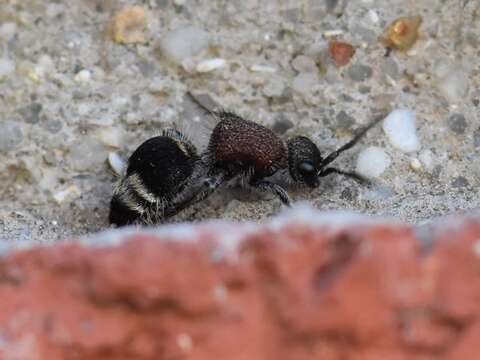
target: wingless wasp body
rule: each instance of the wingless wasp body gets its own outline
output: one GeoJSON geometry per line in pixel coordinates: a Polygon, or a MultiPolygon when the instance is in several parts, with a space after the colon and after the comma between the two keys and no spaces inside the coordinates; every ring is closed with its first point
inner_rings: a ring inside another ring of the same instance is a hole
{"type": "Polygon", "coordinates": [[[232,112],[210,110],[191,94],[187,93],[192,100],[216,119],[217,123],[210,136],[207,148],[200,156],[197,150],[185,136],[176,130],[167,130],[160,136],[149,139],[138,147],[128,160],[127,174],[118,185],[111,200],[110,215],[110,223],[120,226],[137,222],[154,223],[176,214],[187,207],[206,198],[225,183],[235,179],[242,179],[244,183],[263,192],[273,193],[287,206],[291,202],[286,190],[268,178],[280,171],[285,172],[291,182],[305,185],[311,188],[319,187],[319,178],[332,174],[340,174],[364,183],[369,181],[357,174],[329,166],[340,154],[354,146],[380,119],[374,121],[361,130],[348,142],[337,150],[323,157],[315,143],[305,136],[297,136],[285,141],[271,130],[252,121],[246,120],[232,112]]]}

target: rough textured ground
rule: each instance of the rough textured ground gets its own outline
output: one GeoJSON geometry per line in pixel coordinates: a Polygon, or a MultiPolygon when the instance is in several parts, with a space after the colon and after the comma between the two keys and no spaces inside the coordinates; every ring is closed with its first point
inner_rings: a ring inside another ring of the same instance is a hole
{"type": "Polygon", "coordinates": [[[480,285],[477,280],[480,270],[480,221],[473,219],[450,219],[421,229],[397,224],[365,222],[355,218],[337,215],[327,217],[304,210],[262,226],[224,223],[170,228],[159,233],[141,233],[126,235],[116,230],[97,238],[94,247],[71,243],[19,252],[0,260],[0,357],[5,360],[130,359],[169,359],[296,360],[311,359],[334,360],[478,360],[480,325],[480,285]],[[114,247],[104,245],[122,239],[126,241],[114,247]]]}
{"type": "MultiPolygon", "coordinates": [[[[477,0],[364,1],[231,1],[191,0],[174,2],[162,0],[136,2],[149,11],[148,41],[143,44],[125,45],[113,43],[104,33],[114,11],[135,2],[124,1],[74,0],[66,1],[2,0],[0,4],[0,109],[0,240],[53,240],[105,229],[108,202],[115,180],[105,161],[108,151],[117,150],[125,157],[145,139],[174,123],[195,128],[204,119],[197,109],[184,98],[186,90],[209,95],[222,105],[275,129],[285,137],[300,133],[309,134],[326,152],[349,140],[354,129],[398,107],[409,107],[415,111],[422,149],[408,156],[391,147],[380,127],[371,132],[362,144],[339,161],[344,168],[354,167],[357,152],[367,144],[383,147],[394,160],[380,180],[384,187],[381,192],[365,189],[350,181],[334,177],[327,179],[316,191],[292,190],[293,199],[309,201],[320,209],[352,209],[363,213],[386,215],[412,222],[419,222],[439,215],[480,206],[480,156],[479,102],[480,6],[477,0]],[[207,30],[211,43],[190,62],[194,64],[203,59],[218,57],[227,59],[227,67],[201,75],[187,65],[183,68],[168,61],[159,49],[159,42],[169,30],[193,25],[207,30]],[[387,59],[378,38],[390,22],[400,15],[420,14],[424,20],[419,41],[408,54],[393,53],[387,59]],[[356,54],[347,66],[337,69],[326,56],[329,30],[343,30],[335,37],[356,46],[356,54]],[[461,71],[456,94],[445,93],[438,85],[445,69],[461,71]],[[423,171],[415,172],[409,167],[412,158],[424,159],[423,171]],[[265,65],[275,68],[276,72],[253,72],[251,65],[265,65]],[[92,77],[77,76],[86,69],[92,77]],[[62,191],[67,189],[68,197],[61,199],[62,191]]],[[[239,219],[263,219],[278,211],[279,201],[228,191],[181,215],[182,219],[226,218],[239,219]]]]}

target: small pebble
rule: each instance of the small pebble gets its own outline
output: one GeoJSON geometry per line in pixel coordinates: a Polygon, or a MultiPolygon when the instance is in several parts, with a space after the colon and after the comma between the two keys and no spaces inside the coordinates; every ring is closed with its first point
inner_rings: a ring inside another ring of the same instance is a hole
{"type": "Polygon", "coordinates": [[[159,44],[161,52],[171,61],[179,65],[181,65],[183,61],[198,54],[207,48],[210,42],[210,37],[208,33],[201,28],[194,26],[188,26],[186,27],[176,29],[168,33],[161,39],[159,44]]]}
{"type": "Polygon", "coordinates": [[[371,88],[370,86],[360,85],[358,88],[358,89],[361,94],[367,94],[371,92],[371,88]]]}
{"type": "Polygon", "coordinates": [[[344,32],[343,30],[339,29],[331,29],[333,30],[328,30],[323,33],[323,36],[326,38],[334,37],[342,35],[344,32]]]}
{"type": "Polygon", "coordinates": [[[468,125],[464,115],[459,113],[458,113],[451,115],[448,120],[448,126],[450,130],[459,135],[460,135],[464,134],[466,129],[468,125]]]}
{"type": "Polygon", "coordinates": [[[391,112],[385,119],[383,123],[383,129],[392,145],[402,151],[407,153],[417,151],[420,149],[420,143],[416,131],[416,115],[412,110],[404,109],[398,109],[391,112]]]}
{"type": "Polygon", "coordinates": [[[422,16],[410,16],[408,17],[402,17],[397,19],[392,23],[388,27],[383,38],[381,39],[385,46],[403,51],[408,51],[414,44],[417,40],[419,35],[418,31],[420,26],[422,22],[422,16]]]}
{"type": "Polygon", "coordinates": [[[371,9],[368,11],[368,15],[370,20],[373,24],[378,24],[380,20],[378,13],[375,10],[371,9]]]}
{"type": "Polygon", "coordinates": [[[122,129],[118,127],[104,127],[100,128],[96,131],[97,137],[101,143],[102,143],[106,146],[116,148],[120,148],[123,143],[124,134],[122,129]]]}
{"type": "Polygon", "coordinates": [[[83,85],[89,83],[91,79],[91,72],[88,70],[84,69],[80,71],[75,75],[74,80],[78,83],[83,85]]]}
{"type": "Polygon", "coordinates": [[[15,122],[7,120],[7,121],[0,122],[0,152],[8,152],[14,149],[22,142],[23,138],[23,134],[19,126],[15,122]]]}
{"type": "Polygon", "coordinates": [[[356,167],[356,172],[359,174],[369,178],[377,178],[391,165],[391,160],[387,153],[381,148],[372,146],[361,151],[358,156],[356,167]]]}
{"type": "Polygon", "coordinates": [[[314,73],[312,72],[318,71],[317,65],[313,59],[307,56],[303,55],[298,55],[300,56],[295,57],[292,62],[292,66],[296,71],[301,72],[309,72],[314,73]]]}
{"type": "Polygon", "coordinates": [[[114,117],[110,114],[104,114],[106,115],[88,117],[86,120],[87,120],[88,125],[98,126],[103,127],[107,127],[112,126],[115,122],[115,121],[114,117]]]}
{"type": "Polygon", "coordinates": [[[284,94],[285,88],[285,83],[284,78],[276,76],[271,76],[267,79],[267,83],[264,85],[262,90],[265,95],[265,96],[273,98],[273,97],[278,98],[279,98],[284,94]]]}
{"type": "Polygon", "coordinates": [[[478,148],[480,147],[480,129],[477,129],[474,133],[474,145],[477,149],[478,148]]]}
{"type": "Polygon", "coordinates": [[[309,94],[318,83],[319,82],[318,75],[315,73],[300,73],[293,79],[292,86],[293,90],[294,90],[299,93],[304,95],[309,94]]]}
{"type": "Polygon", "coordinates": [[[0,38],[2,38],[5,42],[9,42],[15,35],[17,28],[17,26],[15,22],[4,22],[0,27],[0,38]]]}
{"type": "Polygon", "coordinates": [[[337,41],[334,40],[329,43],[329,54],[332,59],[337,67],[343,66],[348,64],[355,53],[355,48],[351,45],[345,42],[337,41]]]}
{"type": "Polygon", "coordinates": [[[385,75],[389,77],[394,80],[398,80],[401,76],[398,65],[394,58],[393,57],[389,57],[384,60],[381,65],[381,69],[384,75],[385,75]]]}
{"type": "Polygon", "coordinates": [[[93,138],[88,137],[79,140],[72,144],[70,148],[69,159],[69,163],[70,167],[77,171],[82,171],[93,170],[98,167],[102,165],[105,160],[106,160],[108,155],[103,145],[93,138]]]}
{"type": "Polygon", "coordinates": [[[145,10],[140,6],[131,6],[123,9],[117,12],[112,18],[110,24],[110,29],[112,40],[118,43],[126,44],[139,43],[145,43],[146,41],[145,31],[148,24],[147,16],[145,10]]]}
{"type": "Polygon", "coordinates": [[[336,116],[336,124],[339,128],[346,129],[351,129],[352,127],[355,123],[355,119],[344,111],[342,109],[336,116]]]}
{"type": "Polygon", "coordinates": [[[76,185],[72,185],[67,188],[54,194],[53,195],[54,200],[59,204],[61,204],[68,200],[70,201],[80,196],[81,194],[80,190],[76,185]]]}
{"type": "Polygon", "coordinates": [[[39,122],[40,118],[40,114],[43,108],[42,104],[35,102],[28,105],[19,109],[18,108],[18,112],[22,117],[26,123],[33,124],[35,124],[39,122]]]}
{"type": "Polygon", "coordinates": [[[294,124],[285,114],[281,113],[275,119],[274,123],[272,127],[273,131],[277,133],[278,134],[282,135],[294,126],[294,124]]]}
{"type": "Polygon", "coordinates": [[[55,119],[47,119],[41,123],[42,128],[53,134],[55,134],[59,132],[63,127],[63,124],[61,120],[55,119]]]}
{"type": "Polygon", "coordinates": [[[267,65],[256,64],[249,67],[250,71],[255,72],[274,73],[278,70],[275,67],[267,65]]]}
{"type": "Polygon", "coordinates": [[[362,82],[372,77],[373,73],[373,71],[371,67],[361,64],[353,64],[347,71],[348,75],[353,81],[358,82],[362,82]]]}
{"type": "Polygon", "coordinates": [[[110,167],[114,172],[115,174],[119,176],[123,176],[126,170],[127,165],[126,163],[120,156],[117,152],[110,152],[108,155],[108,163],[110,167]]]}
{"type": "Polygon", "coordinates": [[[0,58],[0,80],[9,76],[15,71],[15,63],[5,58],[0,58]]]}
{"type": "Polygon", "coordinates": [[[469,182],[468,181],[465,177],[461,176],[459,176],[454,179],[451,184],[452,186],[453,187],[459,189],[464,188],[469,186],[469,182]]]}
{"type": "Polygon", "coordinates": [[[196,67],[196,71],[200,73],[204,73],[213,71],[225,67],[227,63],[225,59],[219,58],[211,58],[213,59],[209,59],[201,61],[196,67]]]}
{"type": "Polygon", "coordinates": [[[434,65],[434,73],[437,79],[436,83],[441,94],[451,103],[455,103],[464,101],[468,95],[469,87],[469,80],[467,75],[464,71],[461,66],[449,63],[448,61],[440,60],[434,65]]]}
{"type": "Polygon", "coordinates": [[[154,76],[156,72],[156,68],[155,64],[152,63],[145,60],[140,60],[137,64],[137,66],[141,74],[146,78],[150,78],[154,76]]]}
{"type": "Polygon", "coordinates": [[[410,166],[414,171],[419,172],[423,170],[422,164],[419,159],[415,158],[412,158],[410,162],[410,166]]]}
{"type": "Polygon", "coordinates": [[[428,170],[426,171],[432,172],[433,170],[434,165],[433,154],[429,149],[422,151],[419,155],[419,159],[424,167],[428,170]]]}

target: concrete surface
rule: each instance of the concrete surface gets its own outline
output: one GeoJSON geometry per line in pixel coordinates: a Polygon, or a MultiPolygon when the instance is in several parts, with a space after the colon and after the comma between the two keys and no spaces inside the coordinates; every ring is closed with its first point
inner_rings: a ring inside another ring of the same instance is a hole
{"type": "MultiPolygon", "coordinates": [[[[480,4],[478,0],[364,1],[219,1],[203,0],[169,1],[165,0],[129,1],[72,0],[66,1],[2,0],[0,9],[0,241],[32,240],[50,242],[98,231],[107,227],[108,202],[116,179],[106,163],[108,151],[117,151],[125,158],[142,142],[172,124],[195,131],[209,121],[185,97],[185,91],[208,95],[222,106],[277,130],[285,137],[306,133],[325,151],[330,151],[347,141],[356,129],[377,116],[384,116],[397,107],[415,110],[422,148],[416,153],[404,154],[392,147],[380,127],[371,131],[362,143],[336,162],[339,167],[353,170],[358,152],[366,146],[382,147],[393,160],[375,189],[364,188],[349,180],[331,176],[317,190],[289,189],[294,200],[310,202],[319,209],[346,209],[419,223],[441,215],[480,207],[480,156],[479,89],[480,77],[480,4]],[[192,25],[205,29],[210,35],[210,45],[181,67],[168,61],[159,49],[159,43],[168,31],[192,25]],[[149,13],[145,44],[114,44],[105,33],[110,18],[118,9],[135,4],[143,6],[149,13]],[[378,39],[390,22],[401,16],[418,14],[423,17],[419,40],[407,54],[394,52],[388,58],[378,39]],[[356,46],[356,54],[347,66],[337,69],[329,59],[326,51],[332,30],[342,30],[334,37],[356,46]],[[197,73],[191,65],[216,56],[225,59],[228,66],[211,72],[197,73]],[[277,71],[251,71],[252,65],[265,65],[277,71]],[[410,163],[418,158],[423,166],[414,172],[410,163]]],[[[236,190],[225,190],[170,221],[218,218],[261,220],[279,211],[279,201],[236,190]]]]}

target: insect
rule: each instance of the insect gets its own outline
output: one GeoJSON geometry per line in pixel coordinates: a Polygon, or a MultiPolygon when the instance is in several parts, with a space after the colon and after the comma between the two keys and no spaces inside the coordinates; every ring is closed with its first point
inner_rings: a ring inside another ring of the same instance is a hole
{"type": "Polygon", "coordinates": [[[115,189],[111,202],[109,219],[110,223],[119,226],[140,222],[149,224],[153,224],[176,214],[189,206],[206,198],[222,185],[234,179],[240,179],[248,185],[260,191],[274,193],[286,206],[291,203],[288,193],[283,187],[268,178],[279,172],[285,172],[292,182],[315,188],[319,186],[319,178],[332,174],[340,174],[364,183],[369,181],[359,175],[329,166],[340,154],[354,146],[380,119],[376,120],[361,130],[348,142],[337,150],[322,158],[319,148],[306,136],[297,136],[285,141],[279,137],[271,130],[252,121],[246,120],[232,112],[222,110],[214,111],[207,108],[193,94],[187,93],[193,101],[218,121],[211,134],[206,150],[200,154],[192,143],[179,131],[172,129],[165,130],[162,135],[149,139],[140,145],[129,158],[126,174],[115,189]]]}
{"type": "Polygon", "coordinates": [[[355,173],[328,166],[341,154],[356,145],[365,134],[381,120],[377,119],[361,130],[346,144],[323,158],[317,146],[308,138],[304,136],[297,136],[290,139],[285,142],[271,130],[252,121],[246,120],[235,114],[224,110],[216,111],[206,108],[193,94],[188,93],[189,97],[199,106],[218,120],[211,134],[207,149],[202,156],[202,166],[207,166],[205,184],[207,188],[199,198],[204,199],[216,189],[226,182],[239,177],[248,185],[262,192],[270,192],[277,196],[284,205],[291,205],[289,195],[283,187],[267,179],[281,170],[285,170],[290,180],[296,183],[305,185],[311,188],[319,187],[319,178],[334,174],[338,174],[352,178],[362,183],[368,183],[368,180],[355,173]]]}
{"type": "Polygon", "coordinates": [[[129,158],[126,174],[114,190],[110,205],[109,223],[118,226],[122,226],[138,222],[152,224],[177,213],[191,204],[197,194],[201,192],[202,181],[196,180],[201,177],[200,171],[204,168],[199,166],[200,160],[197,150],[183,134],[173,129],[164,130],[162,135],[151,138],[140,145],[129,158]]]}

